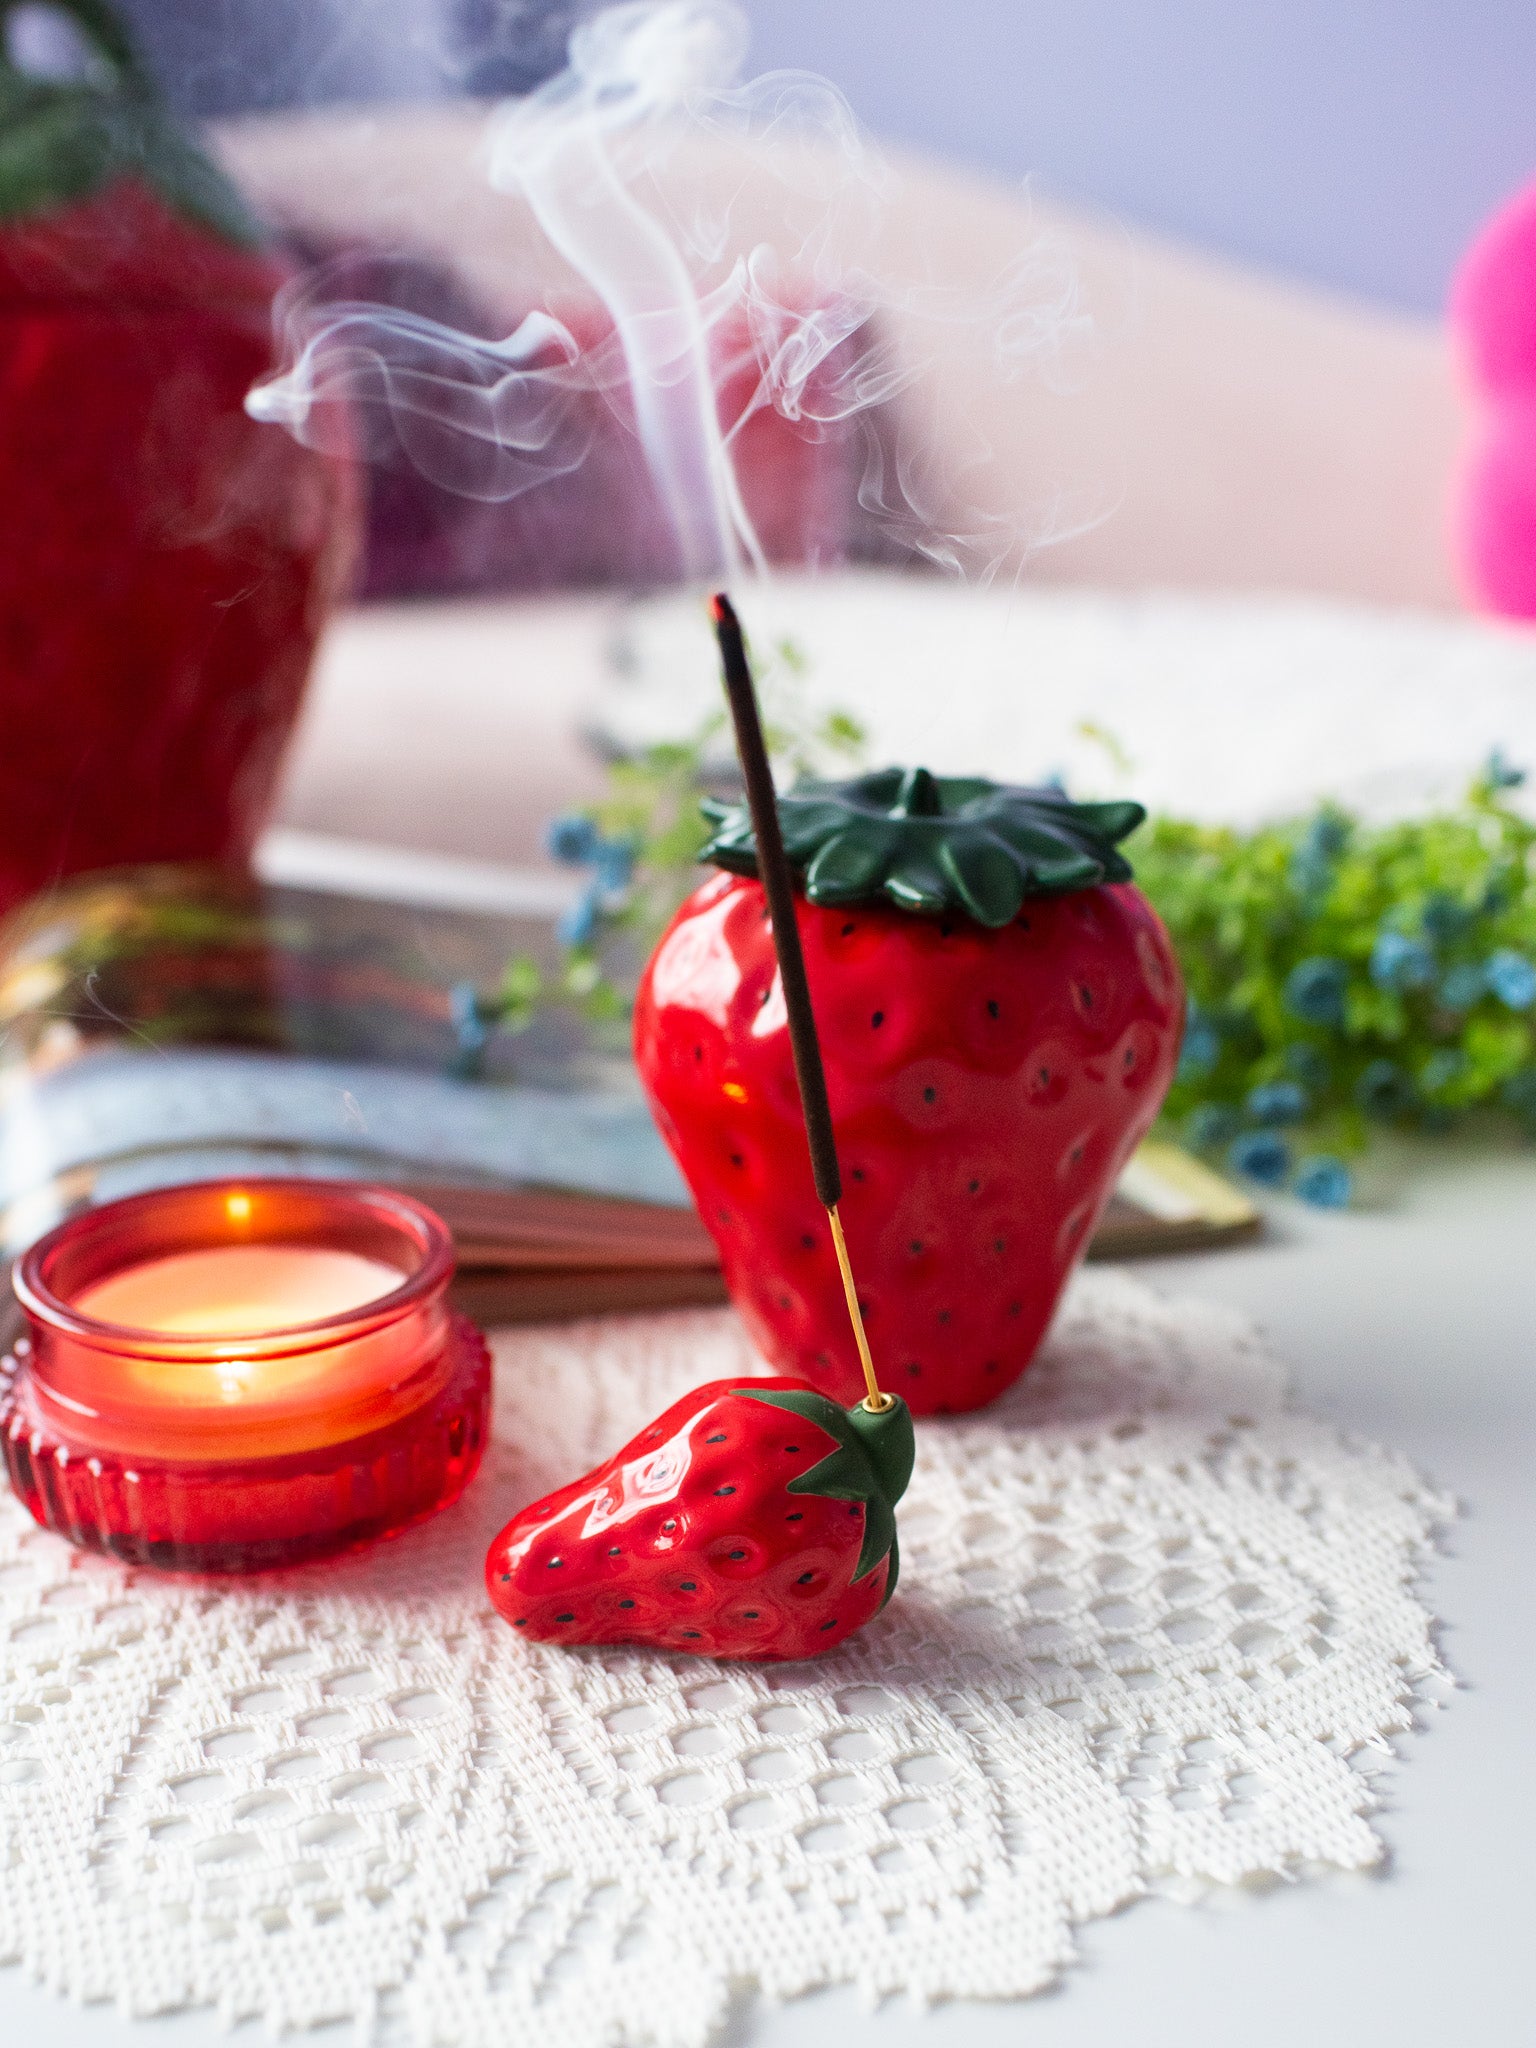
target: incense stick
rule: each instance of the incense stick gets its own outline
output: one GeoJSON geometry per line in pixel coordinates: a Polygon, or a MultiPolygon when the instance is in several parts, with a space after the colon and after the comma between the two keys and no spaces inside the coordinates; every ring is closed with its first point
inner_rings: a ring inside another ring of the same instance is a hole
{"type": "Polygon", "coordinates": [[[793,1059],[817,1196],[827,1210],[853,1331],[868,1391],[865,1405],[877,1411],[889,1406],[893,1397],[881,1391],[873,1366],[838,1211],[842,1185],[822,1059],[795,913],[793,881],[780,830],[776,795],[763,734],[755,688],[739,622],[728,597],[719,592],[710,602],[756,846],[758,873],[766,895],[783,990],[793,1059]]]}

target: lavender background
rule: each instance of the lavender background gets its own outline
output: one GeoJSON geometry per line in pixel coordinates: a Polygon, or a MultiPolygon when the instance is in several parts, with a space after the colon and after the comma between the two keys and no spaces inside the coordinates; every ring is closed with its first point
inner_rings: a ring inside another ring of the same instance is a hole
{"type": "MultiPolygon", "coordinates": [[[[877,133],[1014,178],[1037,176],[1041,188],[1301,278],[1427,313],[1439,309],[1452,262],[1482,216],[1536,169],[1536,6],[1529,0],[943,0],[745,0],[754,25],[753,67],[802,66],[830,74],[877,133]]],[[[212,113],[273,104],[525,89],[559,64],[566,31],[590,0],[126,0],[155,61],[189,110],[212,113]]]]}

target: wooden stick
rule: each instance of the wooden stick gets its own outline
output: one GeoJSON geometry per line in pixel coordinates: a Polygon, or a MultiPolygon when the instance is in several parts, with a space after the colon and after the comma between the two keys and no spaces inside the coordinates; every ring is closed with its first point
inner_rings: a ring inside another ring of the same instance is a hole
{"type": "Polygon", "coordinates": [[[866,1405],[877,1411],[890,1406],[892,1397],[882,1392],[876,1379],[838,1213],[842,1184],[821,1054],[796,917],[792,876],[783,844],[775,792],[755,690],[739,622],[729,599],[720,592],[710,602],[756,846],[758,874],[766,895],[785,1002],[792,1052],[817,1196],[829,1213],[834,1245],[868,1394],[866,1405]]]}

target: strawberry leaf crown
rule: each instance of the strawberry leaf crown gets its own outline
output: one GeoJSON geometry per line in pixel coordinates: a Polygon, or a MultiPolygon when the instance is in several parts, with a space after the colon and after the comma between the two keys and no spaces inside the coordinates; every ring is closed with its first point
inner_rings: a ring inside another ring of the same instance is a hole
{"type": "Polygon", "coordinates": [[[24,72],[8,56],[4,31],[25,0],[0,0],[0,224],[89,198],[120,176],[137,176],[151,186],[170,207],[231,242],[252,247],[260,234],[233,186],[183,132],[143,64],[131,36],[108,0],[50,0],[51,9],[70,18],[89,47],[92,65],[84,76],[60,79],[24,72]]]}
{"type": "Polygon", "coordinates": [[[915,1454],[913,1422],[908,1405],[896,1396],[885,1409],[871,1410],[862,1403],[847,1409],[814,1390],[739,1386],[732,1394],[785,1409],[820,1427],[837,1446],[816,1465],[787,1483],[790,1492],[863,1503],[865,1508],[863,1540],[853,1576],[855,1584],[889,1556],[890,1564],[881,1607],[895,1590],[899,1567],[895,1507],[910,1480],[915,1454]]]}
{"type": "MultiPolygon", "coordinates": [[[[842,782],[803,780],[777,800],[785,850],[809,902],[833,908],[884,898],[899,909],[926,916],[958,911],[985,927],[1000,928],[1015,919],[1026,897],[1072,891],[1131,879],[1132,870],[1116,845],[1143,821],[1146,810],[1135,802],[1076,803],[1055,789],[1001,785],[979,778],[940,778],[923,769],[890,768],[842,782]]],[[[755,843],[746,806],[706,798],[701,807],[715,829],[700,858],[737,874],[757,875],[755,843]]]]}

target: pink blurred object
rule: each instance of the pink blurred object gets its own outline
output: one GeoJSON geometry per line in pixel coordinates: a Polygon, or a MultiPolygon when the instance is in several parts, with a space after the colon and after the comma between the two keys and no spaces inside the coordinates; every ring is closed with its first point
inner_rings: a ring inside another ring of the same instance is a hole
{"type": "Polygon", "coordinates": [[[1453,542],[1470,595],[1483,607],[1512,616],[1536,619],[1536,183],[1531,183],[1498,212],[1473,241],[1452,284],[1448,314],[1480,415],[1455,485],[1452,508],[1453,542]]]}

